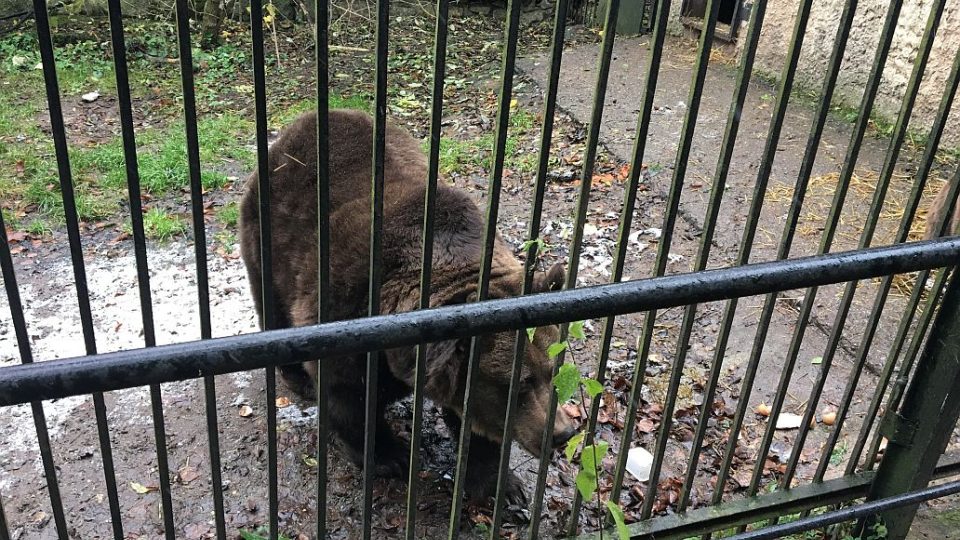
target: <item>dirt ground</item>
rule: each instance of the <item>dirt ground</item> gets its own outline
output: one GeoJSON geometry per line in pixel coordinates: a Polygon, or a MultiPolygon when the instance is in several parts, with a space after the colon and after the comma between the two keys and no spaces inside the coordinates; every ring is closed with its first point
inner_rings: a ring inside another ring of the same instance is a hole
{"type": "MultiPolygon", "coordinates": [[[[647,54],[646,38],[618,39],[606,103],[598,174],[606,175],[594,185],[580,270],[580,285],[608,282],[623,194],[622,165],[629,161],[647,54]]],[[[260,372],[217,377],[218,421],[229,533],[256,529],[266,522],[266,433],[264,375],[260,372]],[[251,407],[252,415],[240,416],[242,406],[251,407]]],[[[666,199],[684,114],[693,58],[689,41],[672,38],[665,53],[646,155],[648,173],[638,200],[625,275],[635,280],[652,274],[666,199]]],[[[598,47],[587,30],[573,28],[573,43],[565,51],[555,141],[543,232],[549,246],[544,263],[567,259],[585,128],[590,111],[598,47]]],[[[78,397],[44,403],[72,538],[109,537],[109,514],[90,397],[78,397]]],[[[55,232],[52,240],[20,250],[14,257],[35,356],[39,361],[84,354],[65,233],[55,232]]],[[[178,538],[211,538],[213,527],[210,470],[201,381],[164,384],[163,399],[178,538]]],[[[107,403],[126,537],[161,538],[156,460],[148,391],[141,388],[108,393],[107,403]]],[[[137,348],[143,344],[132,246],[111,228],[85,230],[84,244],[99,351],[137,348]]],[[[697,251],[715,160],[733,89],[732,68],[722,64],[710,67],[667,273],[689,272],[697,251]]],[[[56,538],[28,406],[6,408],[0,421],[0,491],[14,538],[56,538]]],[[[293,402],[279,411],[280,526],[288,537],[310,536],[315,517],[314,488],[315,408],[278,389],[293,402]]],[[[736,256],[773,105],[771,88],[755,82],[749,94],[710,262],[712,268],[731,264],[736,256]]],[[[150,245],[151,284],[158,344],[181,342],[200,338],[192,241],[150,245]]],[[[725,433],[722,422],[739,403],[744,364],[751,348],[762,297],[742,299],[726,353],[718,398],[719,419],[712,419],[693,494],[694,506],[708,503],[725,433]]],[[[700,305],[686,363],[677,414],[660,481],[683,477],[689,456],[689,436],[713,352],[724,303],[700,305]]],[[[772,260],[813,113],[806,106],[790,107],[778,149],[752,261],[772,260]]],[[[435,539],[446,532],[455,446],[432,408],[426,416],[418,536],[435,539]]],[[[256,321],[241,261],[227,250],[210,251],[211,312],[215,337],[256,331],[256,321]]],[[[825,130],[809,198],[792,255],[814,254],[839,170],[851,126],[832,119],[825,130]]],[[[678,307],[659,313],[643,396],[644,405],[634,444],[652,449],[676,349],[676,334],[684,311],[678,307]]],[[[820,368],[812,359],[823,354],[841,288],[824,286],[819,293],[787,396],[785,411],[802,413],[820,368]]],[[[599,432],[619,453],[623,408],[643,315],[618,317],[607,375],[612,406],[599,432]]],[[[801,292],[787,292],[778,304],[750,400],[751,406],[771,402],[794,327],[801,292]]],[[[333,538],[356,538],[360,524],[360,472],[331,452],[328,514],[333,538]]],[[[887,143],[867,137],[858,162],[858,184],[848,197],[834,250],[853,249],[887,143]]],[[[902,294],[891,296],[839,446],[852,446],[905,301],[902,294]]],[[[864,282],[858,291],[843,342],[817,410],[837,407],[877,284],[864,282]]],[[[533,177],[517,169],[505,174],[499,224],[504,237],[518,248],[525,239],[533,177]]],[[[554,537],[568,514],[576,468],[557,456],[550,467],[543,534],[554,537]]],[[[402,533],[405,483],[378,480],[374,501],[376,538],[394,538],[402,533]]],[[[520,109],[540,111],[547,53],[532,46],[519,62],[516,95],[520,109]]],[[[766,419],[748,413],[732,483],[723,488],[735,497],[752,468],[766,419]]],[[[573,346],[573,356],[585,375],[595,372],[601,321],[587,321],[587,340],[573,346]]],[[[798,481],[809,481],[830,428],[818,423],[804,446],[798,481]]],[[[908,192],[917,155],[905,150],[888,201],[891,217],[908,192]]],[[[490,132],[490,114],[467,117],[449,114],[444,136],[490,132]]],[[[480,170],[447,178],[485,204],[488,179],[480,170]]],[[[0,366],[19,362],[11,321],[0,318],[0,366]]],[[[492,100],[497,63],[491,62],[475,83],[487,92],[450,100],[461,107],[470,100],[492,100]]],[[[515,447],[512,466],[532,490],[538,463],[515,447]]],[[[778,431],[769,458],[783,463],[790,454],[795,431],[778,431]]],[[[470,509],[463,525],[468,537],[483,534],[487,509],[470,509]]],[[[400,403],[393,410],[397,431],[409,435],[410,403],[400,403]]],[[[883,218],[875,245],[890,241],[899,217],[883,218]]],[[[629,511],[638,509],[640,485],[628,479],[624,503],[629,511]]],[[[424,116],[393,117],[423,137],[424,116]]],[[[536,128],[517,151],[521,155],[536,149],[536,128]]],[[[588,529],[597,520],[591,506],[579,522],[588,529]]],[[[827,476],[841,475],[845,461],[842,452],[827,476]]],[[[523,534],[524,524],[510,524],[505,532],[523,534]]],[[[778,479],[775,467],[765,471],[765,483],[778,479]]],[[[236,187],[217,196],[231,200],[239,195],[236,187]]],[[[659,511],[673,511],[669,500],[659,511]]]]}

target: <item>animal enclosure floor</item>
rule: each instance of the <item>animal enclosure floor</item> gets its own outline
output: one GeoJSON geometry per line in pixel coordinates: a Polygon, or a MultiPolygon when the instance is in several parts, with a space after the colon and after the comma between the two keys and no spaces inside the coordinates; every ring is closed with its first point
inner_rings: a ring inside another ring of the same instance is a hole
{"type": "MultiPolygon", "coordinates": [[[[578,285],[608,283],[623,195],[622,166],[629,161],[647,55],[646,38],[618,38],[601,133],[604,146],[594,183],[578,285]]],[[[258,372],[217,377],[217,404],[228,531],[255,530],[266,522],[267,474],[264,374],[258,372]]],[[[667,233],[660,230],[684,115],[693,59],[688,41],[670,39],[668,43],[644,162],[649,165],[638,201],[626,267],[630,280],[651,276],[655,252],[667,233]]],[[[548,245],[543,264],[567,259],[580,173],[585,122],[590,116],[598,46],[585,37],[567,48],[564,58],[557,125],[542,234],[548,245]]],[[[72,538],[96,538],[110,535],[109,514],[90,397],[77,397],[44,404],[72,538]]],[[[38,361],[84,354],[65,233],[56,230],[49,240],[16,253],[15,262],[35,355],[38,361]]],[[[212,537],[213,523],[202,383],[195,381],[162,386],[177,536],[191,540],[212,537]]],[[[149,393],[143,388],[106,394],[123,516],[128,538],[161,538],[158,485],[149,393]]],[[[131,242],[109,231],[84,228],[84,241],[99,350],[105,352],[144,345],[131,242]]],[[[709,71],[681,201],[681,217],[673,236],[668,273],[688,272],[695,260],[719,143],[734,85],[730,67],[716,64],[709,71]]],[[[0,491],[15,538],[56,538],[28,406],[4,409],[0,429],[0,491]]],[[[291,400],[279,410],[281,528],[289,537],[311,539],[315,513],[315,407],[297,400],[281,386],[278,394],[291,400]]],[[[756,83],[749,92],[709,267],[728,266],[735,260],[773,105],[771,89],[756,83]]],[[[704,383],[713,355],[724,302],[699,306],[662,473],[660,513],[672,512],[676,480],[684,475],[704,383]]],[[[192,241],[180,238],[148,249],[158,343],[183,342],[199,338],[192,241]]],[[[698,506],[708,502],[731,411],[744,399],[741,385],[763,298],[742,298],[724,360],[721,381],[691,501],[698,506]]],[[[751,261],[772,260],[813,113],[806,106],[790,106],[777,152],[751,261]]],[[[500,26],[492,25],[482,37],[492,46],[476,53],[492,57],[447,102],[444,140],[472,143],[492,131],[500,26]]],[[[437,538],[446,532],[455,446],[432,408],[425,419],[418,537],[437,538]]],[[[676,307],[658,315],[637,430],[631,436],[637,445],[652,449],[676,355],[676,336],[685,310],[676,307]]],[[[827,126],[792,256],[814,254],[849,137],[850,126],[831,119],[827,126]]],[[[241,261],[229,253],[210,251],[211,305],[215,337],[256,331],[256,320],[241,261]]],[[[619,453],[626,395],[644,314],[616,319],[599,433],[619,453]]],[[[787,394],[785,411],[803,413],[815,378],[842,288],[821,287],[787,394]]],[[[891,296],[858,391],[827,476],[841,474],[906,299],[899,293],[891,296]]],[[[793,332],[802,291],[780,295],[748,407],[771,402],[793,332]]],[[[333,538],[355,538],[360,525],[360,473],[334,450],[330,453],[329,521],[333,538]]],[[[834,250],[853,249],[887,145],[868,136],[857,165],[858,182],[848,196],[834,250]]],[[[546,65],[544,47],[526,47],[515,91],[519,109],[534,118],[518,139],[514,157],[529,157],[537,145],[546,65]]],[[[817,408],[819,414],[838,405],[877,285],[862,283],[854,300],[845,335],[817,408]]],[[[506,171],[498,223],[505,239],[519,249],[525,238],[533,189],[532,174],[520,159],[506,171]]],[[[557,456],[551,465],[545,504],[544,536],[558,536],[568,513],[576,467],[557,456]]],[[[403,531],[405,481],[377,482],[374,500],[374,537],[397,538],[403,531]]],[[[730,483],[723,487],[728,499],[742,493],[757,462],[757,447],[768,420],[749,412],[730,483]]],[[[335,60],[336,83],[369,90],[373,56],[349,48],[371,50],[370,35],[359,32],[335,60]]],[[[795,431],[780,431],[761,465],[764,485],[773,484],[792,450],[795,431]]],[[[445,176],[485,205],[489,180],[484,163],[472,163],[445,176]]],[[[573,344],[570,355],[586,376],[596,369],[601,321],[587,321],[587,340],[573,344]]],[[[809,481],[830,428],[819,422],[803,448],[798,481],[809,481]]],[[[0,366],[20,362],[5,296],[0,299],[0,366]]],[[[905,149],[888,200],[904,200],[917,156],[905,149]]],[[[411,111],[391,109],[392,119],[424,138],[428,106],[411,111]]],[[[515,448],[512,463],[531,493],[538,462],[515,448]]],[[[464,520],[464,536],[480,537],[489,518],[487,509],[469,508],[464,520]]],[[[639,512],[641,485],[628,478],[623,502],[630,520],[639,512]]],[[[409,433],[410,404],[401,402],[392,412],[398,432],[409,433]]],[[[412,31],[405,53],[430,54],[430,40],[412,31]]],[[[874,244],[889,243],[898,219],[882,218],[874,244]]],[[[595,527],[598,515],[590,503],[579,523],[584,531],[595,527]]],[[[312,62],[303,62],[301,76],[312,78],[312,62]]],[[[230,201],[240,195],[228,189],[215,196],[230,201]]],[[[506,534],[524,533],[523,523],[506,528],[506,534]]],[[[295,89],[305,100],[313,96],[308,86],[295,89]]],[[[231,162],[229,175],[247,174],[231,162]]]]}

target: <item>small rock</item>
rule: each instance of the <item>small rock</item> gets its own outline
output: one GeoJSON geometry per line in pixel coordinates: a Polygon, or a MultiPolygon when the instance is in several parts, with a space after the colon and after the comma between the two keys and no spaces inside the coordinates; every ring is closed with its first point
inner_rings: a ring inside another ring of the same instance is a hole
{"type": "Polygon", "coordinates": [[[94,91],[82,95],[81,98],[84,102],[92,102],[97,100],[100,96],[99,92],[94,91]]]}

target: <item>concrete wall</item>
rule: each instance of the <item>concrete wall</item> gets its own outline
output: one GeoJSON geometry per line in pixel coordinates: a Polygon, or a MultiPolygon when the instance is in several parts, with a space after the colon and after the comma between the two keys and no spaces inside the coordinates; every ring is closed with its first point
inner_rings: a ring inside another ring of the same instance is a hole
{"type": "MultiPolygon", "coordinates": [[[[930,12],[934,2],[930,0],[904,0],[893,42],[884,70],[874,111],[892,122],[897,117],[930,12]]],[[[872,66],[882,28],[890,3],[886,0],[860,0],[854,20],[838,82],[835,99],[854,108],[858,105],[872,66]]],[[[951,66],[960,45],[960,2],[947,1],[912,117],[911,127],[922,133],[928,132],[936,113],[951,66]]],[[[821,88],[845,0],[814,0],[801,55],[797,84],[816,90],[821,88]]],[[[756,68],[772,74],[779,74],[782,69],[800,0],[769,0],[757,55],[756,68]]],[[[944,137],[946,144],[960,147],[960,104],[955,103],[944,137]]],[[[741,45],[747,29],[744,21],[738,40],[741,45]]]]}

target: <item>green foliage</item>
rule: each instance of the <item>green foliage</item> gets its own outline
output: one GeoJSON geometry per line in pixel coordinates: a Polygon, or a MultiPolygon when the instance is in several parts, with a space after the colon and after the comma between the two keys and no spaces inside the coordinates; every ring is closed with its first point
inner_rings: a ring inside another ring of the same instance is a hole
{"type": "Polygon", "coordinates": [[[536,331],[536,327],[526,328],[526,333],[528,337],[529,342],[533,342],[536,331]]]}
{"type": "Polygon", "coordinates": [[[566,444],[564,453],[568,460],[568,461],[572,461],[580,444],[584,441],[586,433],[583,430],[571,438],[566,444]]]}
{"type": "Polygon", "coordinates": [[[547,350],[547,354],[551,359],[556,358],[560,354],[566,350],[567,350],[568,346],[566,342],[558,342],[550,345],[547,350]]]}
{"type": "Polygon", "coordinates": [[[615,524],[618,536],[620,540],[628,540],[631,538],[630,533],[626,526],[624,512],[617,504],[612,501],[606,501],[605,504],[615,524]]]}
{"type": "Polygon", "coordinates": [[[581,467],[575,479],[575,482],[578,490],[585,500],[591,499],[596,491],[598,484],[598,478],[597,476],[600,465],[609,448],[609,443],[601,441],[591,445],[587,446],[583,448],[580,454],[581,467]]]}
{"type": "MultiPolygon", "coordinates": [[[[269,121],[270,126],[274,128],[280,128],[288,124],[301,115],[305,113],[317,110],[317,103],[316,99],[305,99],[283,107],[283,109],[272,116],[269,121]]],[[[363,94],[358,94],[349,96],[331,95],[328,96],[328,107],[331,109],[348,109],[364,111],[370,113],[372,112],[372,99],[369,95],[363,94]]]]}
{"type": "Polygon", "coordinates": [[[577,390],[580,379],[580,373],[576,366],[569,362],[561,365],[558,372],[553,381],[558,397],[558,401],[561,403],[569,401],[577,390]]]}
{"type": "MultiPolygon", "coordinates": [[[[597,496],[598,511],[601,503],[597,490],[599,473],[602,469],[601,464],[609,449],[609,442],[600,441],[583,447],[580,453],[580,468],[574,482],[578,491],[585,501],[597,496]]],[[[603,392],[603,385],[595,379],[581,376],[578,368],[573,363],[565,362],[559,369],[553,381],[560,402],[569,401],[578,390],[593,399],[603,392]]],[[[629,532],[626,527],[624,514],[621,508],[614,501],[605,501],[605,505],[615,524],[618,537],[622,540],[629,538],[629,532]]],[[[573,461],[579,447],[585,443],[587,434],[584,429],[572,437],[566,443],[564,454],[568,461],[573,461]]],[[[584,321],[575,321],[568,326],[568,336],[575,339],[585,339],[584,321]]],[[[552,344],[548,349],[548,355],[554,357],[568,348],[568,343],[565,341],[552,344]]],[[[528,328],[528,334],[532,340],[533,333],[528,328]]]]}
{"type": "Polygon", "coordinates": [[[144,229],[147,237],[162,241],[184,234],[186,231],[186,226],[177,216],[170,214],[159,208],[152,208],[143,215],[144,229]]]}
{"type": "Polygon", "coordinates": [[[43,236],[51,234],[53,230],[49,222],[45,219],[41,217],[35,219],[28,224],[24,230],[32,236],[43,236]]]}
{"type": "Polygon", "coordinates": [[[830,465],[836,466],[842,463],[845,455],[847,451],[847,446],[845,442],[842,441],[832,450],[830,458],[830,465]]]}
{"type": "Polygon", "coordinates": [[[237,225],[239,217],[239,209],[235,201],[231,201],[219,209],[216,214],[217,219],[226,227],[234,227],[237,225]]]}
{"type": "Polygon", "coordinates": [[[594,379],[590,378],[581,378],[581,384],[583,384],[585,390],[588,396],[592,399],[603,392],[603,385],[594,379]]]}
{"type": "Polygon", "coordinates": [[[520,249],[525,252],[529,251],[532,247],[536,246],[537,253],[540,254],[546,251],[549,247],[547,243],[543,239],[539,237],[535,239],[531,239],[526,241],[521,244],[520,249]]]}
{"type": "MultiPolygon", "coordinates": [[[[267,540],[269,537],[269,531],[265,528],[260,528],[255,531],[244,530],[240,530],[239,533],[240,537],[244,540],[267,540]]],[[[279,540],[291,540],[282,534],[277,536],[279,540]]]]}
{"type": "Polygon", "coordinates": [[[584,329],[584,321],[577,321],[570,324],[568,328],[568,332],[571,337],[575,339],[581,340],[585,339],[584,329]]]}

